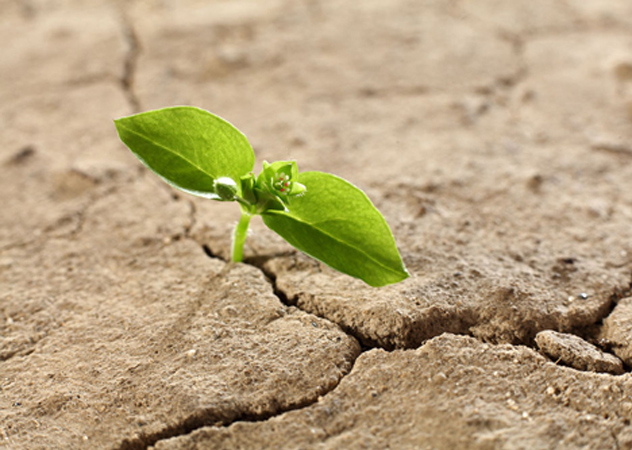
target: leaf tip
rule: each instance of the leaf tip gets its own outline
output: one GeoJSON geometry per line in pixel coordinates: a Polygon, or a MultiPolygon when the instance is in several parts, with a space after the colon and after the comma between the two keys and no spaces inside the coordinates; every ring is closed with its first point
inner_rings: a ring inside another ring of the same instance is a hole
{"type": "Polygon", "coordinates": [[[120,132],[124,127],[125,129],[124,125],[126,117],[121,117],[113,119],[113,124],[114,122],[115,128],[120,132]]]}

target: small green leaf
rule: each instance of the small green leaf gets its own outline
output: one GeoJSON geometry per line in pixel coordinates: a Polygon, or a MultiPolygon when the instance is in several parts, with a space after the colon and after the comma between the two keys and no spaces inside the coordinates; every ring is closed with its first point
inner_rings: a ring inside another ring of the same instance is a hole
{"type": "Polygon", "coordinates": [[[307,188],[303,196],[288,199],[288,211],[272,210],[264,212],[262,216],[265,224],[295,247],[339,271],[361,279],[371,286],[378,287],[402,281],[409,276],[400,257],[391,231],[382,215],[362,191],[345,180],[330,174],[319,172],[303,172],[298,177],[298,181],[307,188]]]}
{"type": "Polygon", "coordinates": [[[155,110],[117,119],[115,123],[120,138],[137,157],[148,167],[167,182],[175,187],[192,194],[213,199],[222,199],[216,192],[215,180],[225,177],[231,179],[235,182],[237,189],[241,189],[241,177],[253,171],[255,155],[245,135],[227,121],[202,109],[184,106],[155,110]]]}

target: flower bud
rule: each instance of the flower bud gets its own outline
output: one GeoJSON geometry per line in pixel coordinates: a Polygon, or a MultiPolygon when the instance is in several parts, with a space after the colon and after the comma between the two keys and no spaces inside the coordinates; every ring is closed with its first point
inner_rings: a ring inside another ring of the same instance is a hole
{"type": "Polygon", "coordinates": [[[214,186],[215,192],[221,200],[226,201],[230,201],[234,200],[238,193],[237,183],[233,179],[226,177],[222,177],[214,180],[214,186]]]}
{"type": "Polygon", "coordinates": [[[305,187],[297,182],[298,178],[298,168],[295,161],[281,161],[270,164],[266,162],[263,163],[264,169],[258,179],[258,183],[261,189],[265,189],[272,194],[284,199],[291,195],[297,195],[305,191],[305,187]]]}

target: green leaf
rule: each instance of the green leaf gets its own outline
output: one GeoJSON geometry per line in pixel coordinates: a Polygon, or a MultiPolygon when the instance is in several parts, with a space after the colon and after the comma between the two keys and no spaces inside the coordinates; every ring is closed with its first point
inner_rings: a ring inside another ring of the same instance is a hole
{"type": "Polygon", "coordinates": [[[262,216],[265,224],[295,247],[339,271],[361,279],[371,286],[378,287],[402,281],[409,276],[400,257],[391,231],[382,215],[362,191],[345,180],[330,174],[319,172],[304,172],[299,175],[298,181],[307,188],[303,196],[289,199],[288,211],[271,210],[264,212],[262,216]]]}
{"type": "Polygon", "coordinates": [[[253,171],[255,155],[245,135],[224,119],[199,108],[184,106],[155,110],[117,119],[115,123],[120,138],[137,157],[149,168],[171,185],[191,194],[214,199],[222,199],[216,194],[215,181],[219,178],[226,177],[233,180],[241,190],[241,177],[253,171]]]}

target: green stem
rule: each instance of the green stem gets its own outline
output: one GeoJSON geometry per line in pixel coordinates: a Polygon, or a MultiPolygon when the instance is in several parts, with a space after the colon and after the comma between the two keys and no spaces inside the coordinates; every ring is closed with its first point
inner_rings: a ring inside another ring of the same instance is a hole
{"type": "Polygon", "coordinates": [[[232,256],[232,260],[235,262],[241,262],[243,259],[243,249],[246,238],[249,225],[252,215],[248,212],[242,209],[242,214],[240,219],[234,231],[233,241],[232,256]]]}

